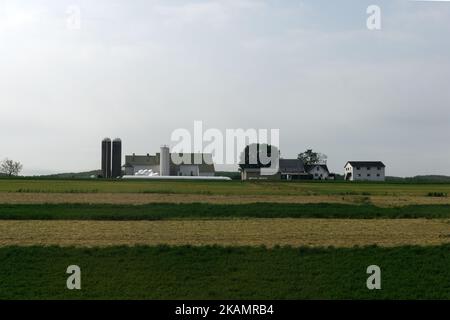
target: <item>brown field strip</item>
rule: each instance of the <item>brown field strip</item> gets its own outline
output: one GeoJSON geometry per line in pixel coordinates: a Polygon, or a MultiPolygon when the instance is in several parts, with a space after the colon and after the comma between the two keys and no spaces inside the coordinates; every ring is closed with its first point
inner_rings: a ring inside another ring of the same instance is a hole
{"type": "Polygon", "coordinates": [[[445,197],[441,198],[418,196],[356,196],[350,195],[346,196],[328,195],[294,196],[264,195],[206,195],[184,194],[163,194],[117,193],[48,193],[0,193],[0,204],[62,204],[77,203],[100,204],[124,204],[137,205],[155,203],[191,203],[240,204],[261,202],[284,203],[297,203],[301,204],[312,203],[327,203],[358,204],[366,200],[375,205],[384,207],[395,206],[401,206],[419,204],[425,205],[438,204],[450,204],[450,198],[445,197]]]}
{"type": "Polygon", "coordinates": [[[198,245],[255,246],[264,245],[270,247],[277,245],[306,246],[326,246],[345,247],[375,245],[388,247],[406,245],[438,245],[450,242],[450,220],[404,219],[400,220],[384,219],[372,220],[317,219],[250,219],[246,220],[185,220],[163,221],[128,221],[124,222],[104,221],[0,221],[0,246],[21,245],[19,246],[40,245],[81,246],[144,245],[198,245]]]}

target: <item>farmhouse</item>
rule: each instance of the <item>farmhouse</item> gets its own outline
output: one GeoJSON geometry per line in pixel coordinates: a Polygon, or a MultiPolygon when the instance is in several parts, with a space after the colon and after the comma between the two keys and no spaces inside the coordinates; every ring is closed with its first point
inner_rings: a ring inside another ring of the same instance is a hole
{"type": "Polygon", "coordinates": [[[352,181],[385,181],[385,165],[380,161],[348,161],[344,168],[344,174],[345,180],[352,181]]]}
{"type": "Polygon", "coordinates": [[[326,164],[320,164],[306,165],[299,159],[280,159],[277,173],[273,175],[265,175],[261,174],[261,168],[254,167],[244,168],[240,168],[242,180],[314,180],[324,180],[330,178],[330,174],[326,164]]]}

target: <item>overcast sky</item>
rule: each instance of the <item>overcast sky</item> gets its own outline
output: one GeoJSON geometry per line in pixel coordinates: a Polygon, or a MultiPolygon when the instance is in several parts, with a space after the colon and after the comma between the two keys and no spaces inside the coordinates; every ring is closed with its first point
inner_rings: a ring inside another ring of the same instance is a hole
{"type": "Polygon", "coordinates": [[[214,0],[210,1],[182,0],[95,0],[78,1],[0,0],[0,159],[8,157],[23,162],[25,175],[82,171],[100,168],[100,142],[104,136],[122,137],[125,153],[156,153],[161,144],[170,144],[170,134],[177,128],[193,129],[193,120],[203,120],[205,128],[280,128],[280,149],[284,157],[292,157],[309,147],[328,155],[330,169],[341,174],[346,160],[382,160],[387,164],[387,175],[409,176],[420,174],[450,174],[450,2],[312,0],[302,1],[214,0]],[[382,30],[370,32],[366,26],[366,9],[371,3],[381,6],[382,30]],[[68,10],[72,4],[81,10],[80,29],[68,22],[68,10]]]}

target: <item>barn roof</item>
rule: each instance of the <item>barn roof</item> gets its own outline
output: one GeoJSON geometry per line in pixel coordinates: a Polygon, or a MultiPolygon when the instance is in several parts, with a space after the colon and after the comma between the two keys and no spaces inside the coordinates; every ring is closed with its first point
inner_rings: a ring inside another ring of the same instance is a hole
{"type": "Polygon", "coordinates": [[[354,167],[386,167],[383,162],[379,161],[348,161],[346,165],[345,165],[346,167],[348,163],[349,164],[354,167]]]}
{"type": "MultiPolygon", "coordinates": [[[[183,162],[182,164],[189,164],[198,165],[200,173],[214,173],[215,170],[212,158],[212,154],[190,153],[184,154],[191,160],[186,163],[183,162]],[[200,160],[200,163],[196,163],[196,160],[200,160]]],[[[122,167],[147,166],[153,166],[160,165],[160,153],[156,153],[156,155],[127,155],[125,158],[125,165],[122,167]]],[[[172,160],[172,157],[170,157],[171,166],[175,166],[172,160]]],[[[182,156],[182,154],[179,155],[182,156]]]]}
{"type": "Polygon", "coordinates": [[[305,165],[305,170],[308,171],[308,172],[316,167],[320,167],[322,168],[329,173],[329,170],[326,164],[313,164],[311,165],[305,165]]]}
{"type": "Polygon", "coordinates": [[[302,161],[298,159],[280,159],[279,162],[279,169],[280,173],[305,173],[305,169],[302,161]]]}

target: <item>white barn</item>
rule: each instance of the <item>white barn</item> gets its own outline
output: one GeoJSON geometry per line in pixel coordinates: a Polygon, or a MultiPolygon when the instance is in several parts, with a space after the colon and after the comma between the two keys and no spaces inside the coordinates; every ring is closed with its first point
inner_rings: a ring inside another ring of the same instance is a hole
{"type": "Polygon", "coordinates": [[[344,168],[344,176],[345,180],[350,181],[385,181],[385,170],[386,166],[380,161],[348,161],[344,168]]]}
{"type": "Polygon", "coordinates": [[[150,170],[160,176],[186,176],[190,177],[194,176],[207,177],[211,177],[215,176],[215,170],[212,158],[212,154],[196,154],[192,153],[184,154],[178,154],[180,158],[184,158],[188,159],[187,163],[175,164],[172,159],[172,155],[170,152],[168,147],[163,146],[160,153],[156,153],[156,155],[136,155],[134,154],[125,156],[125,165],[123,166],[126,176],[133,176],[142,170],[150,170]]]}

